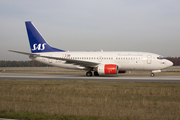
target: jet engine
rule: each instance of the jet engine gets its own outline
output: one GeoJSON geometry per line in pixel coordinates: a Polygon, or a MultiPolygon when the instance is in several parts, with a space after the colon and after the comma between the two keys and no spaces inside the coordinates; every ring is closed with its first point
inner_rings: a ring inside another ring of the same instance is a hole
{"type": "Polygon", "coordinates": [[[117,74],[118,72],[118,66],[114,64],[100,64],[97,68],[97,72],[100,74],[117,74]]]}

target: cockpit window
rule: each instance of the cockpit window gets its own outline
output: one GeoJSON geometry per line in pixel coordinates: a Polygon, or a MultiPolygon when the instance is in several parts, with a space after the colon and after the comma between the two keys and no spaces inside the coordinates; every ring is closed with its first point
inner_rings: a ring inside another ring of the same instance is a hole
{"type": "Polygon", "coordinates": [[[162,56],[158,56],[160,57],[158,57],[156,58],[161,60],[166,58],[162,56]]]}

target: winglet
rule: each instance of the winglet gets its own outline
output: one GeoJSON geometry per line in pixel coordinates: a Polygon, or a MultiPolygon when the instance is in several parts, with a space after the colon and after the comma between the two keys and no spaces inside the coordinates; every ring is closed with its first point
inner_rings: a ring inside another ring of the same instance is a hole
{"type": "Polygon", "coordinates": [[[26,21],[25,23],[26,27],[29,40],[31,51],[33,53],[48,52],[65,52],[64,50],[58,49],[50,46],[41,35],[35,27],[31,22],[32,21],[26,21]]]}

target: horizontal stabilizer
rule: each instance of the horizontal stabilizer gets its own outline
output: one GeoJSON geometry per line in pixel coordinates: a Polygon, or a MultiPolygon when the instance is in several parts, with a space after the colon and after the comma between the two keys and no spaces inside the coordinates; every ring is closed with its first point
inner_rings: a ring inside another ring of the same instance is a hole
{"type": "Polygon", "coordinates": [[[29,53],[17,51],[11,50],[8,51],[13,52],[26,55],[36,55],[38,54],[29,53]]]}

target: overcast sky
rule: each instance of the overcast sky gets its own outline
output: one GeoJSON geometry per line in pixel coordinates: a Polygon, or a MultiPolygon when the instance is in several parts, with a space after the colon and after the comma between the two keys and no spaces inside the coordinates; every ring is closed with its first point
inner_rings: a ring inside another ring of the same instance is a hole
{"type": "Polygon", "coordinates": [[[165,56],[180,56],[180,0],[0,0],[0,60],[30,60],[27,56],[10,52],[7,50],[15,50],[27,52],[30,52],[30,49],[24,21],[32,21],[35,26],[50,45],[60,49],[72,51],[99,51],[102,49],[105,51],[140,51],[156,53],[165,56]]]}

